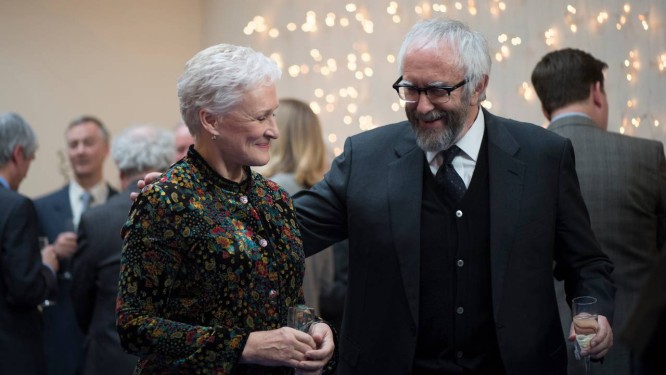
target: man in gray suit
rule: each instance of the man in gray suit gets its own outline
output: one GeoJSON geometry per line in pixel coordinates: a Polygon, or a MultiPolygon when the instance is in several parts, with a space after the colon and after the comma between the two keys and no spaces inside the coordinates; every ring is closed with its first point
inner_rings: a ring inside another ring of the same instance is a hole
{"type": "MultiPolygon", "coordinates": [[[[616,266],[614,278],[618,288],[615,301],[615,317],[613,329],[616,333],[622,331],[629,315],[635,306],[639,290],[659,255],[664,253],[663,241],[659,239],[666,213],[666,165],[663,146],[660,142],[630,137],[606,131],[608,122],[608,105],[604,84],[604,74],[607,64],[580,50],[567,48],[549,53],[534,68],[531,79],[542,104],[543,113],[550,122],[549,130],[572,140],[576,157],[576,168],[583,196],[589,210],[592,227],[604,251],[616,266]]],[[[597,364],[593,374],[632,374],[630,354],[626,346],[616,340],[602,364],[597,364]]],[[[563,328],[567,333],[570,328],[570,311],[565,302],[563,285],[557,285],[563,328]]],[[[570,360],[570,374],[583,370],[579,363],[570,360]]]]}
{"type": "Polygon", "coordinates": [[[136,180],[149,171],[162,171],[168,168],[172,161],[174,146],[172,133],[146,125],[127,129],[115,138],[112,145],[112,157],[120,172],[120,181],[123,192],[112,197],[104,204],[90,209],[83,213],[78,230],[78,247],[73,262],[73,277],[71,289],[72,302],[79,326],[85,335],[83,361],[81,368],[81,375],[116,374],[132,374],[137,361],[136,357],[125,353],[121,348],[115,322],[115,310],[122,243],[120,230],[126,220],[131,206],[130,193],[136,190],[136,180]]]}

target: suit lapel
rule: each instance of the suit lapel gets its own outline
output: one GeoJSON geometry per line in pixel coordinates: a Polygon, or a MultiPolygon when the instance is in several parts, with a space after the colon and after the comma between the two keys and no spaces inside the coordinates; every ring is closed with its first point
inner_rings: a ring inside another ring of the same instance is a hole
{"type": "Polygon", "coordinates": [[[413,135],[409,128],[410,136],[405,137],[395,148],[397,159],[389,164],[388,185],[388,193],[391,230],[399,264],[405,292],[414,323],[418,325],[418,316],[420,272],[420,227],[422,194],[423,186],[424,154],[422,150],[416,146],[413,135]]]}
{"type": "Polygon", "coordinates": [[[514,157],[521,147],[505,127],[503,123],[494,116],[484,111],[488,136],[489,183],[490,187],[490,243],[491,265],[491,280],[494,311],[496,320],[499,305],[502,295],[502,288],[510,250],[512,246],[513,236],[516,230],[518,215],[523,195],[525,163],[514,157]]]}
{"type": "MultiPolygon", "coordinates": [[[[58,218],[56,219],[62,222],[62,223],[71,222],[73,217],[69,196],[69,185],[65,185],[65,187],[60,190],[54,200],[53,199],[54,215],[58,218]]],[[[65,230],[71,230],[70,228],[65,230]]]]}

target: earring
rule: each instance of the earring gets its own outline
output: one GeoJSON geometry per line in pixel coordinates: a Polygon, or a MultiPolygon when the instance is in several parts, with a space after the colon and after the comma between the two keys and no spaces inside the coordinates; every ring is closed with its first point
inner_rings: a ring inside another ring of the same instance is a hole
{"type": "Polygon", "coordinates": [[[217,140],[217,135],[214,135],[210,138],[214,141],[217,140]]]}

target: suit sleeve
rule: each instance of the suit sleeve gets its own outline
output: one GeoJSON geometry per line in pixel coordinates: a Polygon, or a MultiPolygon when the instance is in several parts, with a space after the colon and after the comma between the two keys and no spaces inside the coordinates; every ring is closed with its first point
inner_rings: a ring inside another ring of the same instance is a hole
{"type": "Polygon", "coordinates": [[[657,149],[657,165],[658,183],[657,181],[658,195],[657,213],[658,223],[658,248],[662,257],[666,252],[666,158],[664,152],[663,144],[660,143],[657,149]]]}
{"type": "Polygon", "coordinates": [[[567,139],[560,161],[560,176],[558,190],[558,199],[555,253],[556,266],[554,270],[555,277],[559,280],[564,280],[567,302],[571,306],[571,299],[578,296],[588,295],[596,297],[601,307],[601,315],[605,316],[612,322],[614,311],[614,299],[616,288],[612,280],[611,275],[614,267],[607,255],[602,250],[591,228],[589,215],[580,190],[578,179],[575,169],[574,154],[571,142],[567,139]]]}
{"type": "Polygon", "coordinates": [[[7,303],[19,306],[38,306],[55,287],[56,283],[55,275],[48,267],[42,264],[38,241],[38,232],[36,215],[33,203],[28,198],[22,197],[14,204],[10,204],[7,208],[9,212],[8,217],[11,224],[6,227],[2,241],[2,277],[7,289],[7,303]]]}
{"type": "Polygon", "coordinates": [[[301,229],[306,256],[316,253],[333,244],[345,239],[347,235],[346,188],[350,173],[352,157],[352,151],[351,138],[345,141],[344,153],[335,159],[329,171],[322,180],[309,190],[304,190],[294,195],[294,204],[301,229]]]}

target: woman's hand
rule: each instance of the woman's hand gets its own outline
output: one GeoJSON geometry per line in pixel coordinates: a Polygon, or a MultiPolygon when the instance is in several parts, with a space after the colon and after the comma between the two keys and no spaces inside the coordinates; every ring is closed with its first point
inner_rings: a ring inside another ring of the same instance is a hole
{"type": "Polygon", "coordinates": [[[252,332],[249,336],[240,359],[240,363],[251,363],[266,366],[283,366],[299,368],[302,362],[309,360],[305,353],[309,353],[317,349],[316,339],[308,334],[289,327],[283,327],[275,330],[252,332]]]}
{"type": "Polygon", "coordinates": [[[333,355],[335,347],[332,330],[326,323],[317,323],[312,325],[309,332],[316,344],[316,348],[308,351],[305,354],[306,359],[296,366],[296,374],[301,375],[320,374],[324,366],[329,362],[333,355]]]}

